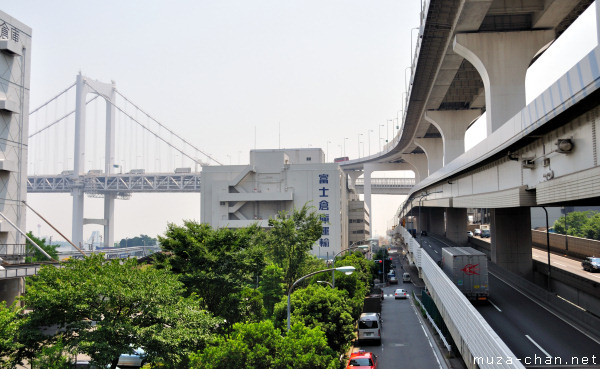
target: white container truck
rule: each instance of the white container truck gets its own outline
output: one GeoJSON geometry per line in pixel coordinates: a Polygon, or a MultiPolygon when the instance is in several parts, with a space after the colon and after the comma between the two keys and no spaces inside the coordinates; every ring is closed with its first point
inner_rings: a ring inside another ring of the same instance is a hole
{"type": "Polygon", "coordinates": [[[442,249],[442,269],[460,290],[469,300],[476,301],[484,301],[488,299],[489,293],[487,255],[470,247],[446,247],[442,249]]]}

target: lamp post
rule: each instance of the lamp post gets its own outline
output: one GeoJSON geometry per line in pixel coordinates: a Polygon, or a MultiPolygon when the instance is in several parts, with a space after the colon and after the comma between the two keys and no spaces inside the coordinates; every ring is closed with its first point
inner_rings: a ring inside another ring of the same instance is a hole
{"type": "Polygon", "coordinates": [[[385,127],[383,126],[385,125],[381,124],[379,126],[379,138],[380,142],[379,143],[380,147],[380,151],[382,151],[381,144],[382,137],[381,136],[381,127],[385,127]]]}
{"type": "Polygon", "coordinates": [[[338,270],[347,274],[351,274],[355,271],[355,267],[351,266],[344,266],[342,267],[325,269],[310,273],[302,277],[295,281],[291,287],[288,292],[287,301],[287,331],[291,330],[290,329],[290,321],[291,305],[290,301],[291,294],[295,286],[300,282],[305,279],[309,277],[323,272],[334,271],[338,270]]]}
{"type": "Polygon", "coordinates": [[[368,130],[368,137],[369,145],[368,143],[369,151],[369,156],[371,155],[371,151],[370,147],[371,147],[370,143],[371,143],[370,137],[370,133],[374,131],[372,130],[368,130]]]}
{"type": "Polygon", "coordinates": [[[350,139],[345,137],[344,140],[343,144],[344,148],[343,152],[343,156],[346,156],[346,150],[345,152],[346,144],[346,140],[350,139]]]}
{"type": "Polygon", "coordinates": [[[359,133],[358,136],[358,154],[357,158],[360,158],[360,137],[364,135],[361,133],[359,133]]]}
{"type": "Polygon", "coordinates": [[[326,284],[330,286],[332,289],[333,287],[332,283],[331,283],[327,281],[322,281],[320,280],[315,282],[322,284],[326,284]]]}
{"type": "MultiPolygon", "coordinates": [[[[369,247],[368,245],[364,245],[352,246],[352,244],[349,248],[342,250],[333,256],[332,261],[333,259],[333,265],[331,266],[334,266],[335,260],[335,258],[341,254],[341,253],[355,249],[368,249],[369,247]]],[[[335,271],[332,271],[332,287],[335,288],[335,271]]],[[[360,242],[362,241],[357,241],[360,242]]]]}

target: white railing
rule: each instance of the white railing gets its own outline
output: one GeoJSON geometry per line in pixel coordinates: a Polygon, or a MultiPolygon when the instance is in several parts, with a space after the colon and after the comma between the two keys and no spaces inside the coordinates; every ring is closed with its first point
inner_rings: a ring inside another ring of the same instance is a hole
{"type": "Polygon", "coordinates": [[[435,261],[422,249],[406,229],[402,229],[402,234],[416,263],[417,259],[424,280],[438,309],[441,314],[448,329],[468,368],[472,369],[479,368],[525,368],[513,353],[469,301],[439,267],[435,261]]]}

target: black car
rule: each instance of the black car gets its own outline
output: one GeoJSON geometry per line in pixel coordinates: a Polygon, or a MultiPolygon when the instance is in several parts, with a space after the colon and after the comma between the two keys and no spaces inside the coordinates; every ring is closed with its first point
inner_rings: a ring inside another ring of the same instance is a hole
{"type": "Polygon", "coordinates": [[[427,236],[427,231],[423,230],[421,232],[421,236],[427,236]]]}
{"type": "Polygon", "coordinates": [[[593,272],[598,271],[600,271],[600,257],[586,257],[582,262],[581,264],[584,270],[587,271],[593,272]]]}

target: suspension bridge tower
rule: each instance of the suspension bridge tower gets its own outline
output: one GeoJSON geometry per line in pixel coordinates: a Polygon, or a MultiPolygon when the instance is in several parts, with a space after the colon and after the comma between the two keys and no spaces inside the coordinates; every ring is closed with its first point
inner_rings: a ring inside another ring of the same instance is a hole
{"type": "MultiPolygon", "coordinates": [[[[74,152],[74,167],[72,175],[76,182],[85,172],[86,153],[85,148],[86,108],[86,95],[95,94],[103,98],[106,102],[106,110],[105,167],[104,172],[105,178],[114,171],[115,151],[115,108],[116,86],[114,82],[109,84],[89,79],[80,73],[77,77],[76,88],[75,127],[74,152]]],[[[71,192],[73,199],[72,241],[80,247],[83,243],[83,225],[88,224],[98,224],[104,226],[104,246],[114,245],[114,206],[116,194],[104,193],[104,217],[100,219],[84,218],[84,184],[82,181],[79,186],[74,186],[71,192]]]]}

